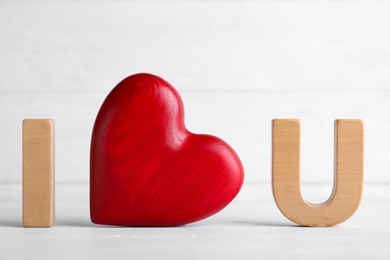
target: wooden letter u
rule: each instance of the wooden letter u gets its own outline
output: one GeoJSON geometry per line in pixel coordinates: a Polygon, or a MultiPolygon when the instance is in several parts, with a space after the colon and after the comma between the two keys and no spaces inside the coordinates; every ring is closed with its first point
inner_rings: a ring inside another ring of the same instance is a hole
{"type": "Polygon", "coordinates": [[[359,206],[362,195],[363,185],[363,156],[364,152],[363,143],[363,124],[361,120],[335,120],[334,182],[332,193],[328,200],[321,204],[312,204],[305,201],[302,197],[300,189],[300,120],[276,119],[272,122],[273,129],[272,146],[272,183],[274,199],[279,209],[285,217],[298,224],[306,226],[329,226],[336,225],[343,222],[352,216],[359,206]]]}

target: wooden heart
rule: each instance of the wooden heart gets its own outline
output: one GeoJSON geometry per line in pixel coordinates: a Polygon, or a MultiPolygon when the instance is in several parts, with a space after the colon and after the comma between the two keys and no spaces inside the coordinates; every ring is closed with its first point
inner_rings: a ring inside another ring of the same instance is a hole
{"type": "Polygon", "coordinates": [[[90,211],[92,223],[101,224],[131,226],[173,226],[186,224],[206,218],[220,211],[232,201],[242,186],[244,175],[242,165],[238,156],[228,144],[215,136],[194,134],[188,131],[184,124],[184,111],[182,101],[177,91],[165,80],[150,74],[136,74],[125,79],[116,86],[106,98],[97,116],[92,133],[90,161],[90,211]]]}

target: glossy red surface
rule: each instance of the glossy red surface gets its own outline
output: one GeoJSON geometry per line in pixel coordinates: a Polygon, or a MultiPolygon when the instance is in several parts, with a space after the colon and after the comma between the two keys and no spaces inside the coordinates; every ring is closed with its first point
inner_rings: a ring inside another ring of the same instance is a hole
{"type": "Polygon", "coordinates": [[[244,176],[242,165],[238,156],[228,144],[215,136],[193,134],[187,130],[184,124],[184,111],[182,101],[177,91],[165,80],[150,74],[136,74],[125,79],[116,86],[106,98],[97,116],[92,135],[90,161],[90,211],[92,223],[128,226],[173,226],[186,224],[206,218],[218,212],[231,202],[241,188],[244,176]]]}

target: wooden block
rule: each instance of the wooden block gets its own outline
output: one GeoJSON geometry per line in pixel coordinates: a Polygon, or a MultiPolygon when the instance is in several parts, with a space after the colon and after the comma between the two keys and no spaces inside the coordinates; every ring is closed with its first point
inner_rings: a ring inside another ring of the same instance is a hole
{"type": "Polygon", "coordinates": [[[54,225],[54,121],[49,119],[27,119],[23,121],[23,227],[50,227],[54,225]]]}
{"type": "Polygon", "coordinates": [[[333,190],[329,199],[321,204],[312,204],[304,200],[301,195],[300,186],[300,124],[299,120],[273,119],[272,162],[272,182],[274,199],[280,211],[289,219],[298,224],[306,226],[332,226],[343,222],[352,216],[358,208],[362,196],[363,184],[363,124],[361,120],[335,120],[335,161],[334,184],[333,190]]]}

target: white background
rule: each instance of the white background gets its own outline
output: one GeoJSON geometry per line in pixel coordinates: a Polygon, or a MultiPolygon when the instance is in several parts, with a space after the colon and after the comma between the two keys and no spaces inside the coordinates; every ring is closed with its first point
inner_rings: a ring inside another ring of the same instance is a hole
{"type": "MultiPolygon", "coordinates": [[[[236,150],[244,165],[246,176],[243,194],[256,184],[271,188],[271,119],[276,118],[301,118],[302,140],[301,175],[303,192],[307,199],[325,200],[329,196],[333,179],[333,119],[362,118],[365,124],[365,196],[374,196],[376,187],[390,184],[390,1],[342,1],[332,0],[308,1],[196,0],[96,1],[89,0],[53,1],[16,1],[2,0],[0,7],[0,186],[4,187],[0,200],[20,196],[21,176],[21,125],[24,118],[53,118],[56,122],[56,184],[64,199],[73,196],[71,186],[83,187],[82,198],[88,199],[87,187],[89,180],[89,146],[94,119],[106,95],[122,79],[134,73],[147,72],[161,76],[172,84],[181,94],[185,106],[187,127],[193,132],[217,135],[226,141],[236,150]],[[310,189],[310,185],[325,185],[326,189],[310,189]]],[[[267,194],[268,203],[272,203],[270,188],[267,194]]]]}
{"type": "Polygon", "coordinates": [[[333,120],[339,118],[362,118],[365,123],[365,155],[366,183],[390,182],[389,138],[390,122],[390,3],[386,1],[147,1],[0,1],[0,119],[2,123],[0,130],[0,183],[21,183],[21,123],[24,118],[53,118],[56,122],[56,181],[62,183],[89,182],[89,148],[92,126],[99,107],[110,90],[125,77],[138,72],[149,72],[165,78],[180,92],[185,104],[186,124],[192,132],[215,134],[230,143],[242,159],[246,172],[246,182],[270,182],[271,120],[275,118],[300,118],[302,130],[302,182],[333,182],[333,120]]]}

